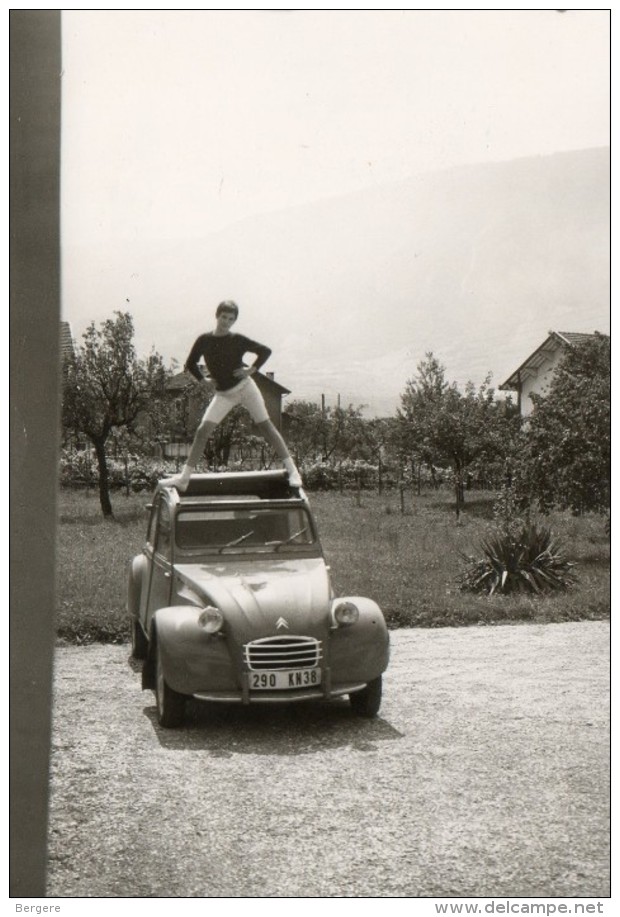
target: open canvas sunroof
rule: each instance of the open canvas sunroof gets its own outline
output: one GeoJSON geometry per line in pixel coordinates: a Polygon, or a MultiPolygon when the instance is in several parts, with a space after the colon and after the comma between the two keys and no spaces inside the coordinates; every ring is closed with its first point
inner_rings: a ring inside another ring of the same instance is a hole
{"type": "Polygon", "coordinates": [[[188,488],[183,492],[182,497],[209,496],[220,498],[245,496],[268,500],[281,499],[288,499],[299,496],[299,489],[290,487],[287,470],[270,470],[253,472],[232,472],[201,474],[192,475],[188,488]]]}

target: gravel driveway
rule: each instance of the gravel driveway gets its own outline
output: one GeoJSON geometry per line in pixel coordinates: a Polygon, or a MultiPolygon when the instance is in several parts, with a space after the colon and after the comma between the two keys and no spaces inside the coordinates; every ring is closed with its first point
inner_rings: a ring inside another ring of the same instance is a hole
{"type": "Polygon", "coordinates": [[[603,621],[565,624],[392,632],[392,655],[380,718],[370,722],[353,717],[346,701],[325,705],[272,708],[191,704],[188,725],[175,732],[156,726],[153,694],[140,690],[140,675],[125,646],[59,647],[56,664],[48,897],[232,897],[609,896],[609,625],[603,621]]]}

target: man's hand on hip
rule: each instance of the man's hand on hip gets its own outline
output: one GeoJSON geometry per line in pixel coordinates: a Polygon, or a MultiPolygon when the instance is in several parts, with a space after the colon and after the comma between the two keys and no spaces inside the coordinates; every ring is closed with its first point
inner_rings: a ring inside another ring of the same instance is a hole
{"type": "Polygon", "coordinates": [[[241,367],[233,371],[233,376],[240,380],[247,378],[251,376],[256,372],[255,368],[251,366],[252,367],[241,367]]]}

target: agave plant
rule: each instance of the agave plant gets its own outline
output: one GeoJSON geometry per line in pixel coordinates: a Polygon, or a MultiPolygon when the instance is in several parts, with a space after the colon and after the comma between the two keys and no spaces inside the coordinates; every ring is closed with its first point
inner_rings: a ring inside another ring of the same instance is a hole
{"type": "Polygon", "coordinates": [[[559,543],[554,539],[550,529],[531,524],[524,524],[516,535],[505,530],[501,530],[483,540],[480,545],[484,557],[480,560],[462,555],[469,565],[459,578],[461,588],[470,591],[486,591],[490,596],[495,593],[528,592],[540,593],[551,589],[565,589],[577,580],[573,570],[575,564],[567,560],[559,543]]]}

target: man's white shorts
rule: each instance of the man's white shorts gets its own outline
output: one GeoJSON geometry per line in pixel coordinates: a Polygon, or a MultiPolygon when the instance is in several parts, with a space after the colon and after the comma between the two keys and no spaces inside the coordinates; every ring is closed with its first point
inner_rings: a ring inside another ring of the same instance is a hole
{"type": "Polygon", "coordinates": [[[247,409],[255,423],[260,423],[270,419],[263,397],[255,382],[249,377],[244,379],[232,388],[225,391],[217,391],[208,406],[203,417],[203,421],[209,421],[216,424],[220,423],[235,406],[240,405],[247,409]]]}

